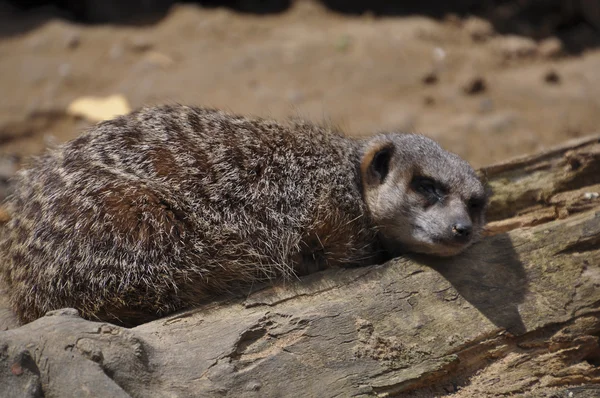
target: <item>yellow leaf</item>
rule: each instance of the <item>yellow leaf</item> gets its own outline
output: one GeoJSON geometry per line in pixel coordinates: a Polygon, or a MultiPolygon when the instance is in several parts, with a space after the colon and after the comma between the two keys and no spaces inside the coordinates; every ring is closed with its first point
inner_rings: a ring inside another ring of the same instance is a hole
{"type": "Polygon", "coordinates": [[[75,116],[79,116],[94,122],[111,119],[117,116],[126,114],[132,111],[124,95],[117,94],[106,97],[81,97],[73,101],[67,108],[67,113],[75,116]]]}

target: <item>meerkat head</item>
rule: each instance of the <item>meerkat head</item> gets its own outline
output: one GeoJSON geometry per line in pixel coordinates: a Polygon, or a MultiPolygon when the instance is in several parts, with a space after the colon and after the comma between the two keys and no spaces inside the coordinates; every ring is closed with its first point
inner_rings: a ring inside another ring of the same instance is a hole
{"type": "Polygon", "coordinates": [[[451,256],[461,252],[478,239],[485,223],[484,215],[487,204],[487,196],[483,185],[470,165],[460,157],[441,148],[437,143],[423,136],[408,134],[383,134],[373,138],[366,144],[361,161],[361,173],[363,193],[369,213],[378,229],[383,245],[390,253],[415,252],[443,256],[451,256]]]}

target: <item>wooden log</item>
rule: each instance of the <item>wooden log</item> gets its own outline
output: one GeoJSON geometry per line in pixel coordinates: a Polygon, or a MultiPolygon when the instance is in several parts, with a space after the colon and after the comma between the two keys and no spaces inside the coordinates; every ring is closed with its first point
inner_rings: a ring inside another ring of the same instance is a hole
{"type": "Polygon", "coordinates": [[[74,310],[58,310],[32,323],[0,333],[0,383],[11,396],[128,396],[139,397],[208,396],[243,397],[298,396],[333,397],[360,396],[452,397],[540,396],[599,396],[600,375],[600,135],[565,144],[560,148],[483,169],[493,193],[487,237],[463,255],[448,259],[434,259],[423,256],[402,257],[380,266],[344,270],[332,269],[288,283],[265,288],[244,297],[181,313],[130,329],[82,320],[74,310]]]}

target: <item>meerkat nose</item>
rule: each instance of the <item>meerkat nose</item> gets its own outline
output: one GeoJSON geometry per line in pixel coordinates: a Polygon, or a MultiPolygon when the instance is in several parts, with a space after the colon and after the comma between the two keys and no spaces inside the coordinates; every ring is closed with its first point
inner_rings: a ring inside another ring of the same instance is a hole
{"type": "Polygon", "coordinates": [[[470,223],[459,223],[461,222],[454,224],[452,227],[452,231],[455,239],[461,241],[465,241],[469,239],[471,235],[472,231],[472,224],[470,223]]]}

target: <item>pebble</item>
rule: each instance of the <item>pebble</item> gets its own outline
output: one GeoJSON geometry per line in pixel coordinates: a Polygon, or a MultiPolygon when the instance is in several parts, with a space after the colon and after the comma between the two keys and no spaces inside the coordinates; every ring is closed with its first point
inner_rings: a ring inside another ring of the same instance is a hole
{"type": "Polygon", "coordinates": [[[465,30],[469,35],[473,41],[479,42],[483,42],[494,36],[495,32],[493,27],[491,23],[484,19],[477,17],[468,17],[464,22],[463,26],[465,30]]]}
{"type": "Polygon", "coordinates": [[[549,70],[544,76],[544,80],[546,83],[553,84],[559,84],[561,79],[560,80],[560,75],[554,70],[549,70]]]}
{"type": "Polygon", "coordinates": [[[530,58],[536,55],[538,50],[537,43],[532,39],[525,37],[513,35],[508,35],[500,38],[496,39],[496,43],[498,50],[503,58],[507,60],[512,60],[526,58],[530,58]]]}
{"type": "Polygon", "coordinates": [[[70,49],[74,49],[78,48],[81,43],[81,36],[79,32],[75,31],[71,31],[66,34],[64,43],[66,48],[70,49]]]}
{"type": "Polygon", "coordinates": [[[436,72],[432,71],[427,74],[422,78],[422,82],[427,85],[432,85],[437,83],[439,79],[438,80],[438,76],[436,72]]]}
{"type": "Polygon", "coordinates": [[[475,95],[486,91],[486,82],[481,76],[475,76],[470,78],[462,85],[462,89],[465,94],[470,95],[475,95]]]}
{"type": "Polygon", "coordinates": [[[541,41],[538,46],[538,52],[542,57],[550,59],[558,57],[562,55],[564,50],[563,46],[562,41],[555,37],[551,37],[541,41]]]}
{"type": "Polygon", "coordinates": [[[432,50],[432,54],[434,61],[439,62],[440,62],[444,61],[447,55],[446,51],[442,48],[440,47],[436,47],[432,50]]]}
{"type": "Polygon", "coordinates": [[[584,194],[584,199],[587,200],[591,200],[598,199],[600,196],[600,194],[597,192],[587,192],[585,193],[584,194]]]}

